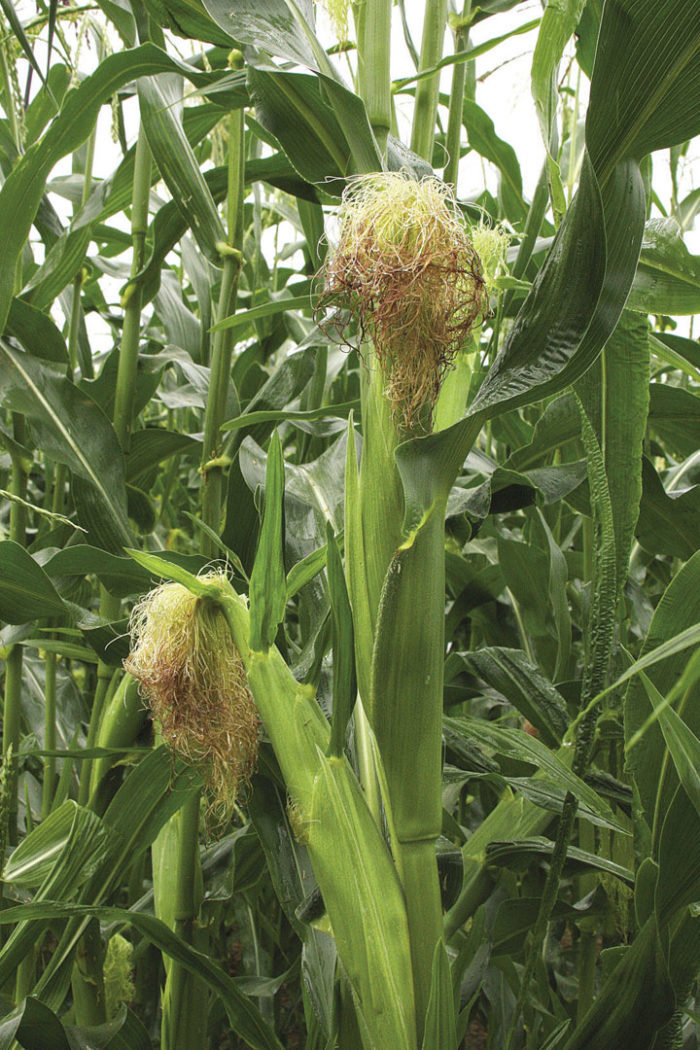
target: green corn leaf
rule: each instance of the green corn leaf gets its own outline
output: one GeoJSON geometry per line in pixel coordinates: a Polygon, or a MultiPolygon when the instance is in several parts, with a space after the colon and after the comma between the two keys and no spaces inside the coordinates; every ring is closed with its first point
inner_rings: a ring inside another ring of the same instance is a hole
{"type": "Polygon", "coordinates": [[[662,6],[651,0],[615,0],[605,5],[594,65],[586,129],[587,142],[595,168],[602,182],[607,181],[616,165],[625,157],[640,158],[650,152],[692,138],[700,129],[697,87],[700,68],[700,11],[694,0],[668,0],[662,6]],[[619,46],[624,38],[624,52],[619,46]]]}
{"type": "MultiPolygon", "coordinates": [[[[538,856],[551,856],[555,846],[554,842],[540,837],[517,841],[493,842],[487,847],[486,856],[488,864],[506,867],[510,866],[520,858],[530,858],[538,856]]],[[[588,869],[602,871],[615,876],[630,886],[634,884],[634,872],[608,859],[570,845],[567,850],[567,863],[573,869],[580,865],[588,869]]]]}
{"type": "Polygon", "coordinates": [[[609,1050],[611,1046],[649,1048],[652,1044],[654,1033],[669,1020],[675,1007],[675,1000],[655,919],[652,917],[642,928],[632,945],[625,950],[620,961],[603,985],[593,1005],[565,1042],[562,1050],[609,1050]]]}
{"type": "Polygon", "coordinates": [[[283,558],[283,519],[285,474],[283,454],[279,434],[275,431],[271,441],[267,459],[265,499],[265,506],[259,544],[250,581],[250,645],[254,651],[266,651],[274,642],[279,624],[283,621],[286,604],[286,581],[283,558]]]}
{"type": "Polygon", "coordinates": [[[28,998],[22,1002],[0,1022],[0,1050],[10,1050],[18,1045],[28,1050],[72,1050],[61,1021],[45,1004],[34,998],[28,998]]]}
{"type": "MultiPolygon", "coordinates": [[[[674,577],[657,604],[640,659],[625,672],[625,679],[652,666],[648,676],[661,697],[669,694],[682,675],[688,660],[686,648],[700,641],[700,552],[696,552],[674,577]]],[[[625,736],[628,747],[627,764],[635,780],[649,827],[653,828],[655,811],[662,814],[667,810],[678,784],[675,768],[666,759],[666,743],[659,724],[651,725],[631,750],[630,744],[653,710],[643,683],[636,677],[629,683],[624,702],[625,736]]],[[[696,737],[700,735],[700,712],[694,700],[697,694],[697,685],[690,682],[676,711],[696,737]]]]}
{"type": "MultiPolygon", "coordinates": [[[[649,428],[661,439],[662,443],[682,459],[692,456],[700,446],[700,402],[694,394],[679,387],[671,387],[664,383],[650,383],[649,428]]],[[[697,370],[692,371],[697,375],[697,370]]]]}
{"type": "Polygon", "coordinates": [[[656,715],[670,755],[681,783],[700,818],[700,741],[689,727],[667,703],[649,678],[641,671],[640,678],[656,715]]]}
{"type": "Polygon", "coordinates": [[[440,942],[436,945],[433,963],[431,985],[422,1046],[422,1050],[456,1050],[457,1044],[453,988],[448,957],[444,944],[440,942]]]}
{"type": "Polygon", "coordinates": [[[105,855],[107,833],[98,817],[69,800],[55,810],[25,838],[12,854],[3,871],[3,880],[7,883],[30,888],[38,888],[46,881],[51,883],[51,892],[59,894],[67,888],[75,889],[94,872],[105,855]],[[80,840],[83,864],[81,868],[70,867],[71,876],[69,881],[64,880],[60,889],[55,876],[55,870],[66,864],[66,858],[80,840]]]}
{"type": "Polygon", "coordinates": [[[217,243],[226,242],[226,235],[215,204],[210,194],[184,130],[181,118],[182,96],[182,79],[172,74],[162,74],[156,77],[142,78],[138,86],[141,117],[151,151],[160,172],[174,199],[182,210],[200,249],[213,263],[221,263],[217,243]]]}
{"type": "Polygon", "coordinates": [[[434,508],[407,542],[397,550],[389,565],[380,601],[372,662],[371,694],[368,715],[382,756],[397,833],[401,840],[436,838],[441,829],[441,749],[444,646],[444,507],[444,503],[434,508]],[[420,631],[416,630],[416,609],[423,611],[420,631]]]}
{"type": "Polygon", "coordinates": [[[338,419],[347,418],[348,414],[359,407],[359,402],[356,400],[343,403],[325,406],[316,409],[292,411],[278,410],[264,410],[248,412],[224,424],[221,430],[236,431],[262,423],[273,422],[295,421],[308,422],[327,418],[338,419]]]}
{"type": "Polygon", "coordinates": [[[211,331],[241,328],[257,320],[282,313],[288,310],[309,310],[311,306],[309,295],[302,294],[285,298],[274,299],[245,311],[241,311],[224,319],[212,326],[211,331]]]}
{"type": "Polygon", "coordinates": [[[233,46],[234,40],[229,32],[225,32],[209,17],[203,4],[197,0],[146,0],[146,7],[157,22],[178,35],[185,38],[205,41],[229,49],[233,46]]]}
{"type": "Polygon", "coordinates": [[[465,668],[476,674],[499,692],[539,730],[545,743],[554,745],[560,741],[568,726],[569,720],[564,700],[547,678],[530,662],[522,651],[498,647],[486,647],[472,652],[458,654],[465,668]]]}
{"type": "Polygon", "coordinates": [[[698,797],[692,798],[685,786],[684,777],[664,815],[658,842],[658,858],[659,870],[654,905],[656,917],[660,927],[671,920],[680,910],[697,901],[700,893],[700,874],[697,863],[697,858],[700,847],[700,815],[696,807],[698,797]]]}
{"type": "Polygon", "coordinates": [[[189,945],[155,916],[120,908],[53,902],[47,903],[28,903],[19,908],[8,909],[0,918],[1,923],[16,922],[20,915],[26,915],[28,920],[44,921],[65,918],[76,918],[84,923],[93,916],[101,921],[132,926],[165,954],[179,962],[186,970],[205,983],[221,1000],[234,1030],[255,1050],[282,1050],[282,1046],[273,1031],[247,997],[236,986],[235,982],[215,963],[189,945]]]}
{"type": "Polygon", "coordinates": [[[74,494],[79,506],[79,517],[100,546],[119,549],[132,540],[127,515],[123,456],[115,433],[109,421],[97,404],[85,393],[45,363],[3,345],[0,349],[0,375],[5,403],[30,418],[37,438],[48,455],[69,467],[74,474],[74,494]]]}
{"type": "Polygon", "coordinates": [[[683,491],[669,493],[665,489],[662,481],[650,461],[645,457],[642,466],[642,478],[643,492],[636,532],[640,545],[652,554],[666,554],[686,560],[692,557],[700,545],[700,487],[696,485],[683,491]]]}
{"type": "Polygon", "coordinates": [[[356,1005],[374,1045],[383,1047],[396,1046],[410,1050],[416,1046],[415,1024],[407,922],[403,895],[393,863],[356,782],[346,775],[347,766],[338,758],[327,759],[319,754],[320,769],[316,781],[310,815],[308,849],[320,884],[340,956],[352,987],[356,1005]],[[340,858],[360,858],[362,863],[344,863],[340,858]]]}
{"type": "Polygon", "coordinates": [[[626,830],[615,820],[609,805],[600,798],[594,790],[587,785],[564,764],[555,752],[551,751],[540,741],[521,730],[500,726],[465,716],[446,719],[449,724],[454,725],[458,730],[500,753],[515,759],[531,763],[548,775],[561,787],[565,788],[593,811],[613,824],[620,833],[627,834],[626,830]]]}
{"type": "Polygon", "coordinates": [[[691,254],[684,243],[681,230],[674,219],[653,219],[646,224],[639,264],[631,290],[628,307],[646,314],[651,313],[682,315],[700,312],[700,258],[691,254]]]}
{"type": "Polygon", "coordinates": [[[318,574],[326,566],[326,544],[313,552],[305,558],[295,564],[287,575],[287,597],[288,601],[318,574]]]}
{"type": "Polygon", "coordinates": [[[329,755],[341,756],[344,751],[346,731],[354,706],[357,690],[354,655],[354,634],[352,614],[345,581],[345,577],[332,526],[327,523],[327,568],[331,607],[333,650],[333,712],[329,755]]]}
{"type": "Polygon", "coordinates": [[[67,608],[46,573],[23,547],[11,540],[0,541],[0,562],[2,566],[2,574],[0,578],[0,617],[8,623],[18,624],[49,616],[60,616],[66,614],[67,608]]]}
{"type": "Polygon", "coordinates": [[[24,348],[32,355],[64,366],[68,365],[68,355],[65,340],[52,320],[33,305],[15,297],[12,301],[7,321],[7,334],[14,336],[24,348]]]}

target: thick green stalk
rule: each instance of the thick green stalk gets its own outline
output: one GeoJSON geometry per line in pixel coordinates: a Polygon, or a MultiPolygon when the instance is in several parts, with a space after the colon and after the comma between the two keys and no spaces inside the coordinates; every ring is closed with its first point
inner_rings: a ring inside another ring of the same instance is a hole
{"type": "Polygon", "coordinates": [[[135,386],[138,362],[139,340],[141,317],[141,286],[139,281],[134,279],[144,267],[151,177],[151,157],[145,133],[141,128],[136,146],[131,221],[132,255],[131,278],[123,297],[124,314],[113,418],[114,427],[123,450],[128,451],[132,422],[135,386]]]}
{"type": "Polygon", "coordinates": [[[354,469],[354,453],[350,450],[346,486],[346,564],[355,625],[357,680],[378,745],[386,778],[393,823],[392,845],[406,900],[409,927],[418,1037],[421,1041],[430,988],[434,950],[443,933],[435,843],[441,829],[442,700],[444,633],[444,501],[438,501],[409,537],[403,532],[403,489],[393,453],[402,437],[384,392],[385,379],[369,344],[362,355],[367,364],[362,381],[363,451],[359,479],[354,469]]]}
{"type": "MultiPolygon", "coordinates": [[[[9,797],[8,812],[8,838],[11,845],[17,844],[17,824],[18,809],[17,790],[17,757],[19,753],[23,650],[21,646],[15,645],[7,657],[5,667],[5,686],[3,720],[3,756],[9,767],[7,791],[9,797]],[[8,759],[8,752],[11,747],[11,754],[8,759]]],[[[10,521],[9,538],[17,543],[25,545],[26,510],[22,503],[12,501],[10,509],[10,521]]],[[[24,501],[27,491],[27,466],[20,456],[13,455],[12,460],[10,492],[24,501]]],[[[13,412],[13,438],[20,446],[26,441],[26,424],[23,416],[13,412]]]]}
{"type": "MultiPolygon", "coordinates": [[[[221,456],[221,424],[225,422],[227,394],[231,380],[232,337],[230,329],[217,331],[213,342],[209,391],[205,413],[203,452],[200,470],[203,476],[202,493],[202,519],[217,535],[220,530],[224,488],[224,473],[225,463],[221,456]]],[[[240,254],[236,252],[224,258],[217,318],[223,318],[232,313],[235,305],[240,264],[240,254]]],[[[219,553],[215,543],[204,535],[202,541],[202,554],[212,557],[219,553]]]]}
{"type": "MultiPolygon", "coordinates": [[[[226,329],[215,332],[212,349],[210,383],[205,413],[201,472],[203,476],[202,495],[202,519],[217,535],[221,525],[225,463],[221,461],[221,424],[225,422],[227,398],[231,380],[231,364],[233,341],[231,329],[226,329]]],[[[244,133],[243,110],[236,110],[229,116],[228,186],[227,191],[228,243],[220,246],[223,262],[223,268],[216,320],[221,320],[234,312],[240,271],[242,262],[244,174],[244,133]]],[[[215,543],[204,536],[202,553],[212,556],[218,554],[215,543]]]]}
{"type": "MultiPolygon", "coordinates": [[[[197,794],[165,827],[154,844],[154,879],[164,911],[161,915],[189,943],[206,950],[205,935],[199,924],[202,879],[199,846],[200,800],[197,794]]],[[[210,383],[205,412],[202,460],[202,520],[216,534],[220,529],[224,490],[224,464],[220,455],[221,425],[226,420],[226,404],[231,381],[232,335],[230,329],[215,332],[210,365],[210,383]]],[[[227,203],[228,243],[219,246],[223,261],[221,284],[216,320],[221,320],[234,312],[242,257],[244,174],[244,119],[242,110],[236,110],[229,116],[228,182],[227,203]]],[[[195,1050],[206,1045],[206,1023],[208,999],[205,989],[178,962],[170,961],[167,967],[168,977],[164,995],[161,1040],[163,1050],[195,1050]]],[[[210,557],[219,554],[216,545],[205,533],[201,540],[201,552],[210,557]]]]}
{"type": "Polygon", "coordinates": [[[103,1024],[107,1021],[103,972],[104,952],[98,920],[91,920],[79,943],[76,953],[71,979],[75,1017],[79,1025],[92,1026],[103,1024]]]}
{"type": "MultiPolygon", "coordinates": [[[[146,710],[139,694],[136,681],[126,672],[104,709],[95,744],[101,748],[124,748],[134,744],[146,720],[146,710]]],[[[100,815],[104,812],[108,799],[108,784],[103,783],[110,770],[117,760],[114,756],[106,756],[93,762],[91,772],[89,802],[90,807],[100,815]]]]}
{"type": "MultiPolygon", "coordinates": [[[[156,914],[187,942],[203,951],[207,950],[206,933],[198,923],[202,899],[202,875],[199,851],[200,796],[198,792],[177,812],[165,826],[154,844],[153,850],[156,914]]],[[[206,1022],[209,1003],[206,987],[174,960],[165,959],[166,977],[162,1006],[161,1043],[163,1050],[195,1050],[206,1045],[206,1022]]]]}
{"type": "MultiPolygon", "coordinates": [[[[410,148],[431,163],[433,147],[439,88],[439,72],[419,81],[416,86],[416,94],[410,148]]],[[[435,66],[441,59],[447,12],[447,0],[426,0],[421,48],[419,72],[435,66]]]]}
{"type": "MultiPolygon", "coordinates": [[[[58,657],[56,653],[50,652],[46,654],[45,665],[44,747],[47,751],[56,749],[56,684],[58,657]]],[[[82,267],[73,281],[72,298],[68,335],[68,377],[72,382],[77,368],[80,324],[82,314],[80,296],[83,279],[82,267]]],[[[44,775],[42,789],[42,820],[49,814],[53,798],[56,763],[55,756],[47,755],[44,759],[44,775]]],[[[57,463],[55,469],[51,511],[60,514],[64,512],[65,485],[68,472],[65,464],[57,463]]],[[[91,191],[96,132],[94,128],[87,141],[81,206],[86,203],[91,191]]],[[[92,360],[87,377],[92,375],[92,360]]]]}
{"type": "MultiPolygon", "coordinates": [[[[47,652],[45,657],[44,724],[44,750],[51,751],[56,749],[56,711],[57,653],[47,652]]],[[[48,754],[44,759],[41,817],[45,819],[50,813],[54,790],[54,784],[56,773],[56,760],[54,756],[48,754]]]]}
{"type": "MultiPolygon", "coordinates": [[[[131,431],[138,360],[141,313],[141,285],[135,278],[143,268],[145,260],[151,176],[151,157],[145,134],[141,128],[136,146],[132,204],[131,226],[132,247],[131,280],[124,295],[124,316],[116,384],[113,425],[122,449],[128,451],[131,431]]],[[[98,665],[98,679],[87,737],[87,747],[94,746],[105,704],[108,700],[114,669],[100,661],[98,665]]],[[[121,602],[105,589],[101,588],[100,613],[106,620],[117,620],[120,614],[121,602]]],[[[87,805],[90,791],[91,761],[86,760],[81,771],[79,798],[80,804],[87,805]]]]}
{"type": "Polygon", "coordinates": [[[366,0],[355,7],[358,14],[357,36],[358,40],[358,88],[365,105],[382,157],[386,158],[387,140],[391,125],[391,87],[390,64],[391,24],[391,0],[366,0]]]}
{"type": "Polygon", "coordinates": [[[427,1009],[435,947],[442,937],[442,919],[435,846],[442,824],[442,728],[444,637],[444,501],[439,501],[414,533],[397,548],[388,569],[379,608],[373,658],[369,717],[375,732],[386,776],[396,840],[394,848],[406,898],[410,937],[419,1042],[427,1009]]]}
{"type": "MultiPolygon", "coordinates": [[[[443,173],[444,182],[457,186],[460,156],[463,104],[467,79],[467,62],[458,62],[454,67],[450,98],[448,122],[445,145],[447,154],[447,161],[443,173]]],[[[469,31],[472,0],[465,0],[462,15],[455,32],[455,54],[467,49],[469,40],[469,31]]]]}

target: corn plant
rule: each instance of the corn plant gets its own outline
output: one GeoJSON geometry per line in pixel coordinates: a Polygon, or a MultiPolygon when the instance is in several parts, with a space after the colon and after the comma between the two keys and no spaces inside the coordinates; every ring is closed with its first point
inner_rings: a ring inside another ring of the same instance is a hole
{"type": "Polygon", "coordinates": [[[700,9],[694,0],[564,0],[534,12],[518,0],[337,3],[322,11],[291,0],[100,0],[94,6],[0,4],[0,216],[5,248],[0,266],[0,628],[4,706],[1,780],[0,1047],[195,1050],[556,1050],[690,1050],[698,1044],[700,556],[698,498],[700,265],[688,245],[700,199],[692,174],[700,128],[700,9]],[[496,132],[479,74],[523,33],[531,42],[531,94],[542,137],[540,178],[529,191],[516,150],[496,132]],[[465,193],[464,168],[478,154],[485,184],[465,193]]]}

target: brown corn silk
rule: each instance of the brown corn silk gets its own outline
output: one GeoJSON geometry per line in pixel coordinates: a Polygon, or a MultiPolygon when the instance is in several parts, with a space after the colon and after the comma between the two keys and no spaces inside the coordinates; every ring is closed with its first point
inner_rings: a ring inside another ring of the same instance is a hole
{"type": "MultiPolygon", "coordinates": [[[[130,623],[132,650],[124,666],[140,683],[140,690],[160,728],[163,740],[173,751],[201,771],[209,804],[209,817],[223,821],[230,814],[239,788],[247,782],[254,769],[257,755],[258,723],[254,702],[248,687],[244,665],[234,645],[224,616],[212,602],[196,597],[180,584],[166,582],[148,594],[133,610],[130,623]]],[[[204,577],[209,580],[225,580],[225,574],[213,572],[204,577]]]]}
{"type": "Polygon", "coordinates": [[[395,419],[409,430],[417,420],[425,427],[425,415],[435,404],[446,371],[472,329],[488,310],[483,269],[448,187],[433,177],[418,181],[404,173],[384,173],[358,177],[350,182],[340,209],[340,233],[337,247],[330,253],[324,271],[324,285],[318,307],[337,307],[340,311],[330,323],[345,342],[350,329],[357,324],[361,338],[371,338],[395,419]]]}

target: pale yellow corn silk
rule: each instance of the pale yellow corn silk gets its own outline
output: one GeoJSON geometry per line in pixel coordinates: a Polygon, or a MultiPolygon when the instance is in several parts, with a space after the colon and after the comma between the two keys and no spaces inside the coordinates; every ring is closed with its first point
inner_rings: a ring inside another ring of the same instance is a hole
{"type": "Polygon", "coordinates": [[[340,230],[338,244],[328,255],[319,307],[337,307],[346,312],[339,324],[342,339],[356,322],[362,336],[371,337],[384,378],[386,395],[392,403],[395,418],[408,429],[419,416],[425,426],[425,410],[434,406],[445,373],[474,325],[482,319],[488,307],[483,269],[449,187],[432,177],[419,181],[402,172],[368,174],[350,181],[340,209],[340,230]]]}
{"type": "Polygon", "coordinates": [[[506,269],[506,254],[510,239],[510,235],[502,225],[489,226],[481,222],[470,229],[470,237],[482,264],[484,279],[487,291],[491,291],[496,277],[506,269]]]}
{"type": "Polygon", "coordinates": [[[108,942],[103,971],[105,994],[105,1007],[108,1022],[115,1018],[121,1003],[131,1003],[137,994],[133,978],[133,959],[134,949],[132,944],[118,933],[112,936],[108,942]]]}
{"type": "Polygon", "coordinates": [[[349,36],[349,18],[350,0],[322,0],[322,6],[327,13],[338,42],[343,42],[347,40],[349,36]]]}
{"type": "MultiPolygon", "coordinates": [[[[254,769],[257,755],[258,723],[254,702],[248,687],[244,665],[235,647],[223,613],[211,602],[194,596],[184,587],[175,583],[165,583],[148,594],[133,610],[130,623],[132,650],[124,666],[139,682],[141,691],[160,727],[164,742],[201,771],[210,805],[209,816],[223,821],[231,810],[240,786],[246,783],[254,769]]],[[[214,581],[225,580],[225,574],[213,571],[204,578],[214,581]]]]}

